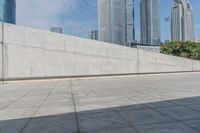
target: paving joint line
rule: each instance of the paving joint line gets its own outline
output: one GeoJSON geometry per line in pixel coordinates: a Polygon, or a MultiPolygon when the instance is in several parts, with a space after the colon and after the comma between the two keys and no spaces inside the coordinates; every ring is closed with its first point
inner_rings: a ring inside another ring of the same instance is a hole
{"type": "MultiPolygon", "coordinates": [[[[148,108],[158,113],[163,116],[165,116],[175,121],[176,122],[183,124],[181,125],[185,125],[185,126],[190,128],[199,132],[200,130],[186,124],[180,120],[174,118],[169,115],[166,114],[160,111],[159,111],[152,107],[148,106],[144,104],[141,105],[146,106],[144,107],[148,108]]],[[[146,96],[150,96],[152,95],[148,95],[144,93],[142,94],[145,94],[146,96]]],[[[155,98],[156,98],[158,97],[152,96],[155,98]]],[[[163,100],[159,98],[158,98],[158,99],[163,100]]],[[[169,100],[168,102],[170,102],[169,100]]],[[[178,104],[177,103],[177,105],[178,105],[178,104]]]]}
{"type": "MultiPolygon", "coordinates": [[[[172,106],[167,106],[159,107],[157,108],[162,108],[173,107],[179,105],[177,106],[181,106],[196,112],[200,112],[200,111],[189,107],[188,106],[177,103],[170,100],[163,100],[176,105],[172,106]]],[[[147,96],[150,96],[159,100],[161,100],[162,103],[163,99],[160,98],[153,95],[150,95],[144,92],[142,92],[138,90],[135,90],[138,92],[147,96]]],[[[128,90],[130,90],[129,88],[128,90]]],[[[130,97],[129,99],[131,99],[130,97]]],[[[195,103],[194,105],[196,105],[195,103]]],[[[147,104],[146,106],[148,106],[147,104]]],[[[128,98],[128,97],[127,96],[127,98],[128,98]]]]}
{"type": "Polygon", "coordinates": [[[76,107],[75,99],[72,87],[72,85],[71,81],[69,81],[70,83],[70,87],[72,100],[74,111],[75,118],[77,127],[77,131],[78,129],[77,133],[81,133],[80,130],[79,124],[78,115],[76,107]]]}
{"type": "MultiPolygon", "coordinates": [[[[2,110],[11,105],[15,103],[21,99],[22,98],[26,96],[33,91],[31,91],[27,92],[25,95],[23,95],[16,100],[15,100],[12,102],[6,105],[1,108],[0,109],[1,110],[2,110]]],[[[18,88],[17,86],[16,90],[18,88]]]]}
{"type": "Polygon", "coordinates": [[[20,97],[14,101],[6,105],[1,108],[0,109],[1,110],[3,110],[9,106],[17,102],[22,98],[26,96],[33,91],[29,91],[31,92],[28,92],[24,95],[20,97]]]}
{"type": "Polygon", "coordinates": [[[33,113],[32,115],[27,122],[22,128],[19,133],[23,133],[24,129],[26,128],[33,118],[33,117],[37,112],[39,109],[50,95],[56,87],[58,82],[56,82],[54,86],[53,86],[51,91],[50,91],[46,97],[40,105],[38,108],[37,106],[37,108],[33,113]]]}
{"type": "MultiPolygon", "coordinates": [[[[176,122],[183,124],[181,125],[185,125],[185,126],[190,128],[194,130],[199,132],[200,130],[195,128],[191,126],[186,124],[180,120],[174,118],[166,114],[159,111],[158,111],[152,107],[148,106],[143,103],[141,105],[145,106],[145,107],[150,109],[160,114],[161,115],[168,117],[176,122]]],[[[138,92],[143,94],[147,96],[150,96],[156,98],[160,100],[163,100],[159,98],[151,95],[149,95],[145,93],[138,90],[135,90],[138,92]]],[[[132,99],[131,98],[124,95],[122,95],[131,100],[134,100],[132,99]]],[[[140,102],[136,100],[135,100],[133,101],[140,102]]],[[[128,90],[130,90],[129,88],[128,90]]],[[[170,102],[169,100],[168,102],[170,102]]],[[[177,103],[176,105],[178,105],[177,103]]]]}
{"type": "MultiPolygon", "coordinates": [[[[138,133],[142,133],[136,128],[137,127],[128,120],[124,117],[118,112],[114,109],[111,111],[114,112],[118,115],[125,121],[129,124],[129,126],[133,127],[138,133]]],[[[83,82],[82,82],[86,87],[98,96],[99,99],[101,97],[92,89],[86,84],[83,82]]],[[[104,100],[103,100],[106,105],[111,106],[108,104],[106,104],[108,103],[104,100]]],[[[116,94],[116,91],[115,92],[116,94]]]]}
{"type": "MultiPolygon", "coordinates": [[[[181,106],[191,110],[195,112],[200,112],[199,110],[196,110],[185,105],[180,104],[169,100],[165,100],[168,102],[176,105],[177,106],[181,106]]],[[[181,123],[182,124],[199,132],[200,130],[200,129],[195,128],[185,123],[180,120],[173,118],[174,119],[181,123]]],[[[144,92],[142,92],[138,90],[137,91],[147,96],[150,96],[156,98],[160,100],[164,100],[160,98],[152,95],[150,95],[144,92]]],[[[149,106],[145,105],[144,106],[148,107],[154,111],[158,111],[157,110],[149,106]]],[[[166,108],[171,107],[173,106],[170,106],[166,107],[159,107],[162,108],[166,108]]],[[[185,121],[192,120],[192,118],[191,118],[187,120],[183,120],[185,121]]],[[[165,115],[169,117],[170,117],[170,116],[163,113],[165,115]]],[[[198,119],[200,118],[195,118],[198,119]]],[[[160,112],[159,110],[158,112],[160,112]]]]}
{"type": "Polygon", "coordinates": [[[145,105],[143,105],[154,111],[164,116],[166,116],[170,118],[171,119],[172,119],[177,122],[183,124],[181,125],[185,125],[185,126],[190,128],[194,130],[199,132],[200,130],[193,127],[189,125],[184,123],[184,122],[181,121],[183,120],[179,120],[175,118],[171,117],[171,116],[164,113],[153,108],[149,107],[145,105]]]}
{"type": "MultiPolygon", "coordinates": [[[[145,107],[150,109],[162,115],[169,117],[171,119],[172,119],[177,122],[183,124],[181,125],[185,125],[185,126],[190,128],[194,130],[199,132],[200,130],[193,127],[185,123],[180,120],[174,118],[168,115],[157,110],[152,107],[148,106],[143,103],[142,105],[145,106],[145,107]]],[[[164,100],[160,98],[152,95],[148,95],[147,93],[142,92],[138,90],[135,90],[138,92],[143,94],[147,96],[150,96],[156,98],[160,100],[164,100]]],[[[165,101],[175,104],[179,106],[181,106],[186,107],[184,105],[180,105],[177,103],[167,100],[165,101]]],[[[127,97],[128,98],[131,100],[131,98],[127,97]]],[[[138,102],[137,99],[136,102],[138,102]]],[[[128,90],[130,90],[129,88],[128,90]]],[[[190,109],[189,107],[188,109],[190,109]]],[[[197,112],[196,110],[195,112],[197,112]]]]}
{"type": "MultiPolygon", "coordinates": [[[[132,123],[127,119],[123,116],[121,115],[119,111],[115,110],[114,112],[115,112],[126,121],[139,133],[141,133],[139,129],[138,130],[136,125],[132,123]]],[[[119,92],[114,89],[112,90],[117,94],[119,94],[119,92]]],[[[129,98],[125,96],[125,97],[129,99],[129,98]]],[[[124,96],[124,95],[123,94],[123,96],[124,96]]],[[[135,101],[135,100],[134,99],[134,101],[135,101]]]]}

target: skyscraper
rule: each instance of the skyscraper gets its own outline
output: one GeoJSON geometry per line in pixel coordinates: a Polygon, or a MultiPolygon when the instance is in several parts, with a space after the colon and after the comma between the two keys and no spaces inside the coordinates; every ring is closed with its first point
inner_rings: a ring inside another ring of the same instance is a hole
{"type": "Polygon", "coordinates": [[[141,16],[140,14],[141,20],[141,43],[145,44],[154,45],[160,45],[161,40],[160,36],[160,0],[141,0],[140,4],[141,16]]]}
{"type": "Polygon", "coordinates": [[[98,31],[96,30],[92,30],[89,34],[89,38],[93,40],[98,40],[98,31]]]}
{"type": "Polygon", "coordinates": [[[126,2],[126,42],[129,44],[135,42],[135,34],[134,19],[134,0],[128,0],[124,1],[126,2]]]}
{"type": "Polygon", "coordinates": [[[126,24],[125,18],[126,20],[125,13],[125,0],[98,0],[98,5],[99,23],[99,40],[101,41],[113,43],[121,45],[125,45],[126,43],[126,24]]]}
{"type": "Polygon", "coordinates": [[[58,27],[51,27],[50,31],[53,32],[57,33],[61,33],[62,35],[62,28],[58,27]]]}
{"type": "Polygon", "coordinates": [[[16,0],[0,0],[0,21],[3,22],[15,24],[16,22],[16,0]]]}
{"type": "Polygon", "coordinates": [[[171,24],[171,37],[172,41],[194,41],[194,30],[193,17],[191,5],[188,1],[189,0],[174,0],[173,7],[172,7],[171,24]]]}

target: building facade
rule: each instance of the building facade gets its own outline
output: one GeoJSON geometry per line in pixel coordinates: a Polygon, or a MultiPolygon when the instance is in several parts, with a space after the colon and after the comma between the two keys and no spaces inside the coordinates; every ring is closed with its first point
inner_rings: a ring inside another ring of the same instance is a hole
{"type": "Polygon", "coordinates": [[[134,18],[134,0],[128,0],[124,1],[126,2],[126,42],[127,44],[131,44],[131,43],[135,42],[135,33],[134,18]]]}
{"type": "Polygon", "coordinates": [[[200,43],[200,38],[195,38],[194,40],[196,43],[200,43]]]}
{"type": "Polygon", "coordinates": [[[98,7],[99,25],[99,40],[101,41],[108,42],[121,45],[125,45],[126,43],[126,31],[125,18],[126,20],[125,13],[125,0],[98,0],[98,7]]]}
{"type": "Polygon", "coordinates": [[[172,41],[194,41],[194,31],[193,16],[191,4],[187,1],[189,0],[174,0],[173,7],[172,6],[171,23],[171,37],[172,41]]]}
{"type": "Polygon", "coordinates": [[[53,32],[57,33],[61,33],[62,35],[62,28],[58,27],[51,27],[50,31],[53,32]]]}
{"type": "Polygon", "coordinates": [[[16,0],[0,0],[0,21],[3,22],[9,23],[16,24],[16,0]]]}
{"type": "Polygon", "coordinates": [[[145,44],[156,45],[160,45],[161,40],[160,21],[160,0],[141,0],[140,4],[141,16],[140,14],[141,22],[141,43],[145,44]]]}
{"type": "Polygon", "coordinates": [[[89,34],[89,38],[92,40],[98,40],[98,31],[96,30],[92,30],[89,34]]]}

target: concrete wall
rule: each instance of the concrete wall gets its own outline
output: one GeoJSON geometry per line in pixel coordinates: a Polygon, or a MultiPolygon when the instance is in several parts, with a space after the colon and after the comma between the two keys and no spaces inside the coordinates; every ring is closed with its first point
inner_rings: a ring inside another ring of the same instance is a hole
{"type": "Polygon", "coordinates": [[[0,23],[0,80],[4,79],[3,78],[4,72],[3,73],[4,65],[4,60],[3,59],[4,55],[3,42],[3,32],[2,28],[3,30],[2,23],[0,23]]]}
{"type": "Polygon", "coordinates": [[[0,48],[1,54],[0,62],[5,62],[0,65],[0,77],[7,79],[36,78],[59,77],[96,75],[119,74],[153,73],[156,72],[170,72],[189,71],[200,70],[200,62],[182,58],[165,55],[157,53],[144,51],[145,50],[130,48],[86,39],[60,34],[58,34],[46,31],[35,29],[12,25],[3,23],[1,26],[1,43],[0,48]]]}

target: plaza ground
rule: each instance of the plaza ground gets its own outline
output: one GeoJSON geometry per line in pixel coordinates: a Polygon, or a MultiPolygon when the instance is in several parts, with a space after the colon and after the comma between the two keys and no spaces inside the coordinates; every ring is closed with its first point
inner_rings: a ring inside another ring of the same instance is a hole
{"type": "Polygon", "coordinates": [[[75,79],[41,81],[37,82],[15,83],[0,85],[0,133],[200,133],[200,73],[177,73],[175,74],[148,75],[95,78],[75,79]]]}

